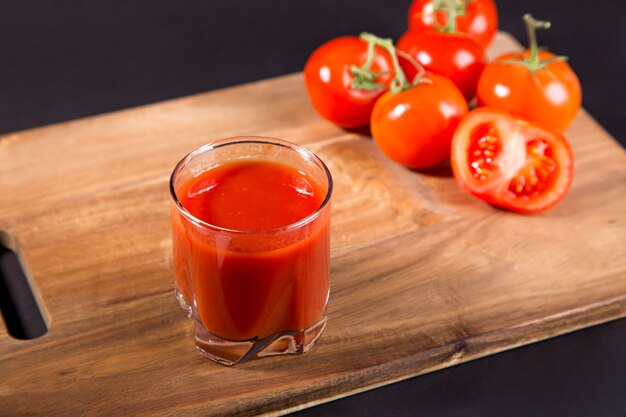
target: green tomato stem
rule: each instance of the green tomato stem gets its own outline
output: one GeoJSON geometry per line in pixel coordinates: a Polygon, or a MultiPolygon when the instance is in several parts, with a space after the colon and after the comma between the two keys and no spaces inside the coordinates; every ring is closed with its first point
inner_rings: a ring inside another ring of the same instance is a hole
{"type": "Polygon", "coordinates": [[[351,87],[355,89],[359,89],[371,91],[383,88],[384,86],[374,80],[383,73],[375,73],[370,70],[375,56],[375,48],[376,44],[370,40],[366,40],[368,44],[366,60],[364,64],[360,67],[354,66],[350,66],[350,71],[353,76],[351,83],[351,87]]]}
{"type": "Polygon", "coordinates": [[[445,13],[447,16],[446,25],[442,28],[439,29],[445,33],[455,33],[456,29],[457,5],[455,0],[435,0],[433,3],[434,10],[445,13]]]}
{"type": "Polygon", "coordinates": [[[362,68],[365,71],[370,72],[371,70],[371,66],[373,62],[374,58],[375,48],[376,45],[372,42],[368,41],[368,45],[366,62],[364,64],[362,68]]]}
{"type": "Polygon", "coordinates": [[[365,32],[360,35],[360,38],[374,45],[378,45],[387,51],[391,57],[395,72],[395,76],[391,84],[390,89],[394,94],[411,88],[411,83],[409,83],[399,63],[397,52],[392,40],[389,38],[384,39],[376,36],[370,33],[365,32]]]}
{"type": "Polygon", "coordinates": [[[565,56],[556,56],[543,60],[540,59],[539,54],[541,49],[538,46],[536,34],[536,29],[549,29],[551,25],[550,22],[536,20],[529,14],[527,14],[522,17],[527,30],[529,44],[530,56],[524,59],[511,59],[499,61],[497,62],[504,64],[509,64],[522,66],[526,68],[535,76],[535,71],[544,70],[549,65],[557,61],[565,61],[569,58],[565,56]]]}
{"type": "Polygon", "coordinates": [[[441,12],[447,15],[446,27],[439,27],[439,30],[445,33],[456,33],[456,21],[459,16],[465,16],[467,6],[474,0],[435,0],[433,3],[433,7],[435,11],[441,12]]]}
{"type": "Polygon", "coordinates": [[[421,83],[431,83],[433,82],[429,79],[424,78],[426,71],[424,67],[415,59],[410,55],[400,50],[396,50],[398,56],[402,56],[404,58],[416,68],[417,72],[415,76],[411,81],[411,86],[415,86],[421,83]]]}
{"type": "Polygon", "coordinates": [[[525,14],[523,18],[526,27],[529,45],[530,52],[530,56],[528,62],[531,65],[538,68],[541,64],[539,58],[539,49],[537,41],[536,32],[537,29],[550,29],[551,23],[547,21],[540,21],[535,19],[529,14],[525,14]]]}

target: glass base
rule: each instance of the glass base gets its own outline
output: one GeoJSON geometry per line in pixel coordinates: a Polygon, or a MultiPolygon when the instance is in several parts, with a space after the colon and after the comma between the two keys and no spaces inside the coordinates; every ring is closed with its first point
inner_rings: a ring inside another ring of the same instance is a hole
{"type": "Polygon", "coordinates": [[[197,317],[196,319],[196,351],[201,355],[217,363],[227,366],[231,366],[250,359],[274,355],[293,354],[301,354],[310,350],[322,334],[327,322],[325,314],[322,319],[307,329],[303,330],[289,330],[275,334],[260,340],[254,339],[247,341],[234,341],[223,339],[208,332],[197,317]]]}
{"type": "Polygon", "coordinates": [[[178,301],[180,306],[184,311],[188,319],[192,319],[193,311],[192,307],[185,298],[183,294],[177,289],[179,288],[175,288],[175,294],[176,298],[178,301]]]}

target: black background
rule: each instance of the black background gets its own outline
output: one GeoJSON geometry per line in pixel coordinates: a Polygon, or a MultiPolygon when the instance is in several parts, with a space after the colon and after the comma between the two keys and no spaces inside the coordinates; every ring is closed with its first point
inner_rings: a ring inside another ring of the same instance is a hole
{"type": "MultiPolygon", "coordinates": [[[[98,1],[0,0],[0,134],[181,96],[301,70],[312,49],[332,37],[366,31],[396,38],[406,29],[406,15],[411,0],[320,0],[314,1],[268,0],[193,1],[189,0],[98,1]]],[[[626,416],[626,320],[621,320],[441,371],[304,411],[301,415],[421,416],[626,416]]],[[[584,105],[624,146],[626,142],[626,89],[622,74],[626,65],[626,0],[497,0],[501,28],[526,41],[521,16],[526,12],[553,22],[553,29],[539,33],[540,45],[548,45],[553,52],[570,56],[570,63],[581,79],[584,105]]]]}
{"type": "MultiPolygon", "coordinates": [[[[108,0],[54,0],[0,0],[0,132],[6,132],[138,105],[301,70],[307,57],[315,47],[334,36],[359,33],[364,30],[395,39],[406,30],[406,15],[411,0],[327,0],[305,1],[283,0],[108,0]]],[[[569,56],[571,65],[579,74],[583,87],[584,105],[612,134],[623,141],[626,122],[622,101],[626,95],[622,74],[626,63],[626,0],[497,0],[501,29],[513,33],[519,40],[526,41],[521,17],[527,11],[539,18],[552,21],[553,29],[540,32],[540,43],[557,53],[569,56]]]]}

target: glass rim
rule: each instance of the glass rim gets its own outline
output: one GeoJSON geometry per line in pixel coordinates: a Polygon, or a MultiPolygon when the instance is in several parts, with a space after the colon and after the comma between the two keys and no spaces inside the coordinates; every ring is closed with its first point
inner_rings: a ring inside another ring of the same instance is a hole
{"type": "Polygon", "coordinates": [[[286,232],[303,226],[311,222],[318,217],[323,210],[327,207],[331,197],[333,189],[333,180],[330,171],[326,165],[316,154],[305,148],[289,141],[272,137],[260,136],[234,136],[213,141],[199,147],[184,156],[176,165],[170,177],[169,184],[169,188],[170,198],[179,212],[186,218],[197,226],[214,230],[225,233],[244,235],[265,234],[280,232],[286,232]],[[200,155],[212,150],[232,145],[239,145],[241,144],[258,144],[278,146],[286,148],[296,152],[308,160],[311,160],[321,167],[326,175],[328,184],[328,188],[324,199],[318,208],[308,215],[297,221],[284,226],[268,229],[240,230],[227,228],[215,225],[200,219],[189,212],[180,201],[177,196],[174,184],[176,178],[179,173],[191,160],[200,155]]]}

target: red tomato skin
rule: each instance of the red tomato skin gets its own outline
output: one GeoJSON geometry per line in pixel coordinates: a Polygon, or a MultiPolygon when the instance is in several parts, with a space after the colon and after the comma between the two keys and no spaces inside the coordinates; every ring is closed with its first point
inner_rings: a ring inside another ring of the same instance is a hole
{"type": "MultiPolygon", "coordinates": [[[[478,42],[483,48],[487,48],[493,40],[498,28],[498,18],[496,6],[494,0],[472,0],[467,7],[465,16],[458,16],[456,22],[456,28],[458,32],[466,34],[470,37],[478,42]]],[[[433,8],[432,0],[414,0],[409,11],[408,20],[410,30],[421,30],[425,28],[440,27],[445,27],[447,20],[447,15],[442,12],[435,12],[433,8]]]]}
{"type": "Polygon", "coordinates": [[[411,169],[425,169],[438,165],[450,155],[450,145],[454,131],[460,120],[468,111],[467,103],[458,88],[447,78],[434,74],[426,74],[424,77],[427,81],[401,93],[395,94],[388,92],[377,102],[372,113],[371,130],[374,141],[381,151],[389,158],[411,169]]]}
{"type": "Polygon", "coordinates": [[[430,29],[420,31],[410,31],[404,34],[398,41],[397,48],[406,53],[419,62],[427,71],[442,75],[451,79],[463,94],[466,100],[470,100],[476,96],[476,91],[479,79],[484,69],[486,60],[483,47],[472,39],[462,34],[449,34],[430,29]]]}
{"type": "MultiPolygon", "coordinates": [[[[385,92],[385,88],[369,91],[351,88],[352,75],[349,68],[353,65],[360,67],[366,61],[367,53],[367,42],[355,37],[346,36],[333,39],[318,47],[309,58],[305,66],[304,73],[305,83],[308,95],[313,106],[320,116],[346,129],[357,129],[368,125],[373,107],[378,98],[385,92]]],[[[371,68],[372,72],[387,72],[376,80],[387,87],[395,75],[389,54],[381,48],[377,47],[374,61],[371,68]]]]}
{"type": "MultiPolygon", "coordinates": [[[[580,82],[571,67],[564,61],[557,61],[550,64],[544,69],[532,72],[523,66],[502,62],[506,60],[519,61],[529,56],[529,50],[519,53],[505,54],[486,66],[479,81],[477,91],[478,105],[493,108],[497,108],[505,110],[517,117],[525,120],[545,124],[564,132],[570,125],[581,107],[582,97],[580,82]]],[[[548,51],[540,51],[539,57],[542,61],[556,56],[548,51]]]]}
{"type": "Polygon", "coordinates": [[[530,123],[516,118],[504,110],[484,107],[469,112],[460,122],[452,140],[451,153],[451,167],[457,183],[463,190],[493,206],[521,214],[534,214],[547,211],[552,208],[564,199],[572,185],[574,174],[574,154],[568,141],[559,131],[549,126],[536,123],[530,123]],[[467,165],[467,154],[468,133],[478,126],[479,121],[494,125],[505,135],[502,137],[509,137],[526,130],[531,133],[529,137],[538,137],[549,138],[557,151],[555,157],[559,163],[560,176],[543,201],[526,204],[512,198],[510,194],[503,192],[502,182],[493,184],[479,184],[468,174],[467,165]]]}

